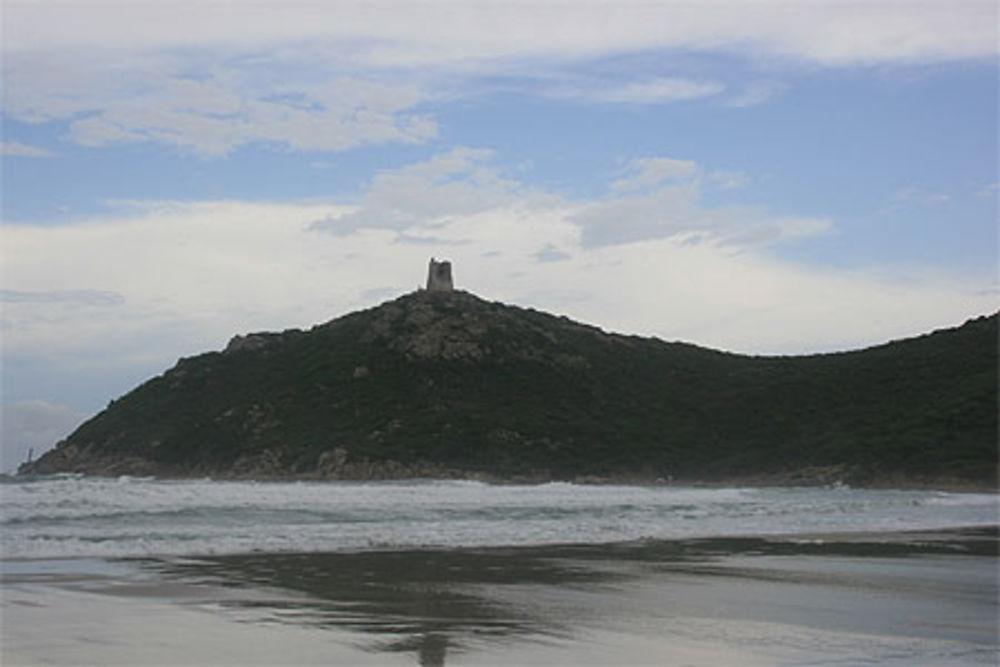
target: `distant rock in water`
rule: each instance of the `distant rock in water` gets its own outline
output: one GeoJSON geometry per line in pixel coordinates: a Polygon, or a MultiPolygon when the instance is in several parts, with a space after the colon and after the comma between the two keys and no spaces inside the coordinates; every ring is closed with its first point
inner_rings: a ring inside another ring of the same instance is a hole
{"type": "Polygon", "coordinates": [[[119,399],[20,472],[271,478],[359,479],[474,476],[529,479],[705,479],[737,476],[789,483],[875,483],[892,479],[961,480],[995,484],[997,472],[997,315],[971,320],[961,327],[855,352],[795,357],[749,357],[684,344],[610,333],[551,314],[487,301],[452,287],[449,267],[446,289],[425,289],[309,329],[235,336],[225,350],[188,358],[119,399]]]}

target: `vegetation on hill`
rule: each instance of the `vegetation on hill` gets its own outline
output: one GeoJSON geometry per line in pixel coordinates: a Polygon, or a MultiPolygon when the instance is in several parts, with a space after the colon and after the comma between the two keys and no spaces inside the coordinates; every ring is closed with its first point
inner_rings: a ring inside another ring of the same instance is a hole
{"type": "Polygon", "coordinates": [[[21,472],[343,478],[430,476],[480,473],[494,477],[575,478],[589,476],[707,478],[780,474],[805,470],[855,483],[900,475],[912,479],[956,479],[995,484],[997,473],[997,315],[975,319],[958,328],[854,352],[793,357],[750,357],[653,339],[612,334],[556,316],[479,299],[468,293],[419,291],[310,329],[235,337],[226,350],[188,358],[115,402],[21,472]]]}

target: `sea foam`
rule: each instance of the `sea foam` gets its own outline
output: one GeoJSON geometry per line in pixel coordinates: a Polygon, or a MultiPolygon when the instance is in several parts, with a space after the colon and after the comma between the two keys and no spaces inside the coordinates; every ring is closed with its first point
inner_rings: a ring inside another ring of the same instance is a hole
{"type": "Polygon", "coordinates": [[[62,476],[5,482],[0,486],[2,549],[4,558],[175,556],[231,553],[510,546],[729,536],[914,530],[997,524],[1000,506],[997,495],[831,488],[703,488],[672,486],[601,486],[558,483],[535,485],[491,485],[473,481],[335,482],[246,482],[200,480],[168,481],[126,477],[114,479],[62,476]]]}

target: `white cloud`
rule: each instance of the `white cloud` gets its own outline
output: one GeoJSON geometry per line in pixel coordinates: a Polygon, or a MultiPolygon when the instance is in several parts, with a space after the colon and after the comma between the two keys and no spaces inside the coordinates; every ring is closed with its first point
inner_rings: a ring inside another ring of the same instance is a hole
{"type": "MultiPolygon", "coordinates": [[[[210,156],[224,155],[246,144],[263,143],[286,151],[337,151],[386,142],[423,143],[437,136],[437,124],[420,105],[462,89],[475,74],[502,73],[508,80],[530,78],[540,69],[624,54],[673,51],[738,53],[818,63],[831,66],[983,58],[997,55],[996,8],[991,2],[836,2],[825,0],[797,5],[737,2],[673,3],[626,2],[456,3],[267,2],[223,3],[107,0],[75,3],[9,2],[4,6],[3,45],[4,110],[10,117],[27,122],[67,121],[69,140],[92,148],[120,142],[155,142],[210,156]]],[[[629,74],[606,80],[584,78],[534,90],[538,94],[617,104],[654,104],[706,98],[729,92],[721,82],[699,78],[629,74]]],[[[737,107],[764,103],[784,89],[780,82],[752,82],[721,103],[737,107]]],[[[11,151],[31,152],[13,143],[11,151]]]]}
{"type": "Polygon", "coordinates": [[[707,226],[708,218],[698,207],[698,187],[691,184],[663,186],[651,192],[617,197],[593,203],[585,207],[571,218],[572,222],[580,227],[582,244],[586,247],[598,247],[675,236],[685,232],[694,232],[707,226]]]}
{"type": "Polygon", "coordinates": [[[110,306],[123,304],[124,299],[119,293],[107,291],[84,289],[54,290],[38,291],[23,291],[0,289],[0,302],[15,303],[51,303],[110,306]]]}
{"type": "Polygon", "coordinates": [[[1000,191],[1000,182],[996,182],[985,186],[979,189],[976,194],[981,197],[985,197],[994,196],[1000,191]]]}
{"type": "Polygon", "coordinates": [[[555,0],[526,3],[489,1],[472,3],[435,2],[405,3],[336,2],[332,3],[297,2],[211,3],[188,0],[138,2],[107,0],[103,2],[59,3],[39,2],[6,2],[3,41],[10,52],[70,48],[98,51],[201,48],[212,46],[257,53],[287,43],[340,41],[350,44],[355,61],[383,66],[475,66],[482,61],[522,57],[587,58],[602,54],[661,49],[742,51],[834,65],[932,61],[996,55],[996,8],[991,0],[943,0],[919,2],[818,0],[802,3],[714,0],[698,3],[650,3],[643,0],[622,0],[578,3],[555,0]]]}
{"type": "MultiPolygon", "coordinates": [[[[400,242],[446,245],[440,241],[449,237],[452,244],[470,242],[462,221],[487,212],[559,210],[576,234],[574,240],[588,248],[684,235],[688,242],[704,241],[736,246],[771,244],[794,238],[825,233],[833,226],[829,219],[776,216],[759,207],[709,207],[702,202],[702,167],[692,161],[663,156],[635,159],[624,168],[622,177],[610,184],[612,195],[604,199],[572,201],[504,177],[491,165],[492,151],[459,147],[421,163],[382,172],[375,177],[356,208],[339,215],[326,215],[314,221],[311,229],[343,236],[365,229],[409,231],[396,237],[400,242]],[[450,236],[442,232],[443,227],[452,231],[450,236]]],[[[734,187],[748,177],[730,172],[712,172],[714,179],[734,187]]],[[[553,258],[552,251],[534,251],[538,258],[553,258]]]]}
{"type": "Polygon", "coordinates": [[[397,169],[383,171],[375,176],[357,209],[338,216],[326,216],[313,224],[314,229],[344,235],[365,228],[400,230],[438,225],[450,218],[460,217],[511,206],[524,201],[538,207],[544,199],[555,203],[555,198],[539,192],[519,182],[505,178],[488,164],[494,153],[483,149],[457,148],[446,153],[437,155],[424,162],[397,169]]]}
{"type": "Polygon", "coordinates": [[[783,83],[775,81],[753,81],[737,94],[729,99],[725,102],[726,106],[737,108],[743,108],[765,104],[778,96],[787,90],[787,85],[783,83]]]}
{"type": "Polygon", "coordinates": [[[946,204],[951,201],[951,196],[946,194],[913,186],[906,186],[898,190],[890,197],[889,210],[898,210],[913,206],[936,206],[946,204]]]}
{"type": "Polygon", "coordinates": [[[0,441],[2,445],[0,452],[0,471],[9,473],[14,472],[19,465],[27,460],[30,452],[35,458],[72,432],[83,420],[86,416],[65,405],[54,404],[40,399],[18,401],[2,405],[2,418],[0,418],[0,441]]]}
{"type": "Polygon", "coordinates": [[[0,143],[0,155],[14,157],[43,158],[54,157],[54,153],[46,149],[17,142],[12,142],[4,141],[0,143]]]}
{"type": "Polygon", "coordinates": [[[626,169],[626,176],[612,184],[612,190],[619,192],[642,190],[659,185],[666,181],[690,181],[698,178],[701,174],[701,168],[693,161],[676,159],[667,157],[658,157],[654,158],[641,158],[630,162],[626,169]]]}
{"type": "Polygon", "coordinates": [[[361,145],[393,142],[420,143],[434,137],[438,129],[430,117],[411,111],[423,98],[416,85],[400,81],[383,82],[321,69],[328,79],[318,82],[295,75],[294,63],[271,61],[251,67],[225,61],[208,69],[200,62],[163,56],[120,61],[94,55],[68,61],[49,56],[38,59],[18,58],[6,68],[5,111],[12,117],[26,122],[69,121],[69,139],[83,146],[100,146],[117,142],[154,142],[174,145],[205,155],[223,155],[247,143],[264,142],[286,149],[339,151],[361,145]]]}
{"type": "Polygon", "coordinates": [[[554,262],[565,261],[571,259],[573,255],[558,249],[555,245],[550,242],[533,255],[536,260],[540,262],[554,262]]]}
{"type": "Polygon", "coordinates": [[[739,189],[747,187],[750,183],[750,176],[744,172],[738,171],[714,170],[709,175],[710,182],[723,189],[739,189]]]}
{"type": "MultiPolygon", "coordinates": [[[[822,218],[798,218],[774,215],[759,207],[710,207],[702,202],[702,184],[704,169],[695,162],[665,157],[636,159],[626,167],[626,176],[611,185],[614,196],[582,205],[569,219],[580,227],[582,244],[587,248],[682,236],[688,242],[710,242],[733,246],[768,245],[786,240],[825,233],[833,227],[832,221],[822,218]]],[[[712,171],[708,178],[722,187],[740,187],[749,181],[747,175],[740,173],[712,171]]]]}
{"type": "Polygon", "coordinates": [[[652,104],[685,101],[716,95],[724,90],[725,86],[717,82],[692,80],[678,77],[664,77],[611,85],[591,81],[585,86],[569,87],[565,86],[557,87],[549,91],[549,95],[556,97],[573,98],[580,98],[603,103],[632,104],[652,104]]]}
{"type": "Polygon", "coordinates": [[[687,245],[673,240],[654,240],[585,251],[573,261],[544,266],[564,270],[561,280],[552,280],[555,272],[538,277],[540,284],[573,287],[589,296],[585,301],[563,305],[555,301],[541,304],[619,330],[688,341],[723,349],[770,354],[856,348],[963,322],[968,316],[996,310],[996,296],[977,294],[966,284],[917,269],[908,273],[906,280],[894,280],[875,272],[827,270],[777,260],[754,252],[734,253],[712,244],[687,245]]]}

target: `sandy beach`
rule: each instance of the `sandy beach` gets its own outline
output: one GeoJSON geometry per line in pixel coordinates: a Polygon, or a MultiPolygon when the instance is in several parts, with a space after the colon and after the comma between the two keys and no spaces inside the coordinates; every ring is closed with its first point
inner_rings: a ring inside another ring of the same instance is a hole
{"type": "Polygon", "coordinates": [[[647,665],[996,665],[998,608],[997,529],[978,528],[929,532],[634,542],[606,545],[308,554],[299,553],[157,559],[10,560],[3,564],[2,662],[6,665],[52,664],[151,665],[255,664],[432,665],[542,664],[647,665]]]}

